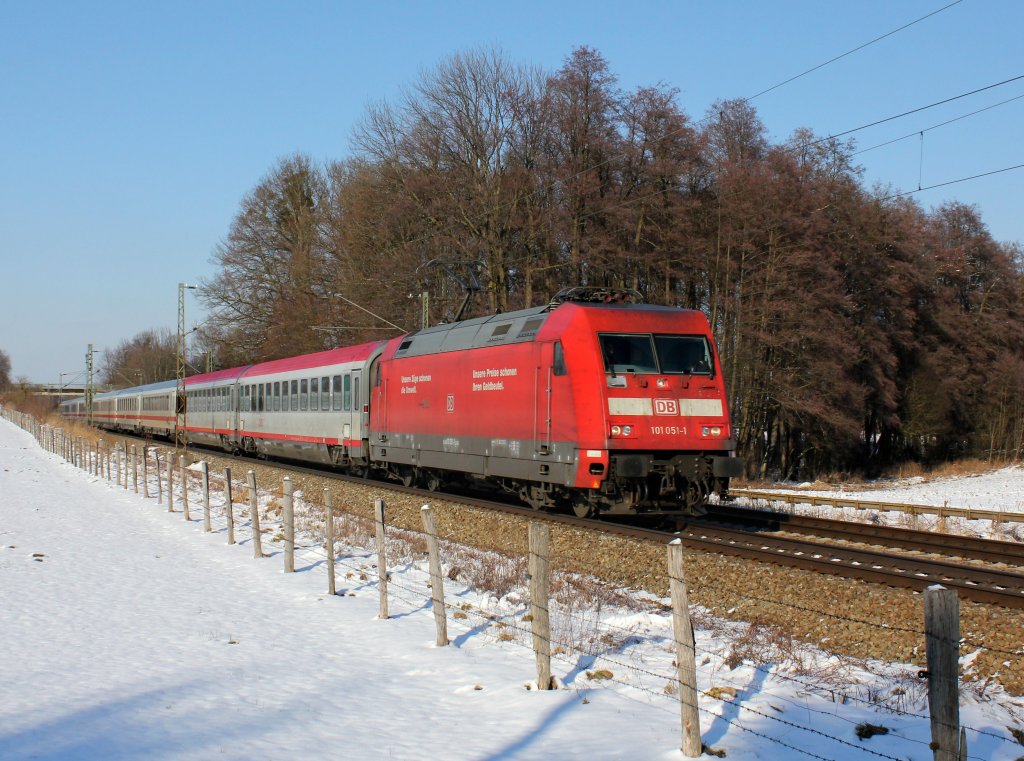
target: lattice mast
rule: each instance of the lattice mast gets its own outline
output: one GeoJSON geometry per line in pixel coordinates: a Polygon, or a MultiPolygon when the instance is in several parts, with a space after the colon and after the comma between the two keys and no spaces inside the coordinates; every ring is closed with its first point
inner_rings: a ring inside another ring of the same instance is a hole
{"type": "Polygon", "coordinates": [[[93,357],[94,353],[93,348],[93,344],[89,343],[85,358],[86,360],[86,377],[85,400],[87,423],[90,427],[94,423],[93,412],[94,384],[93,366],[93,357]]]}
{"type": "Polygon", "coordinates": [[[185,392],[186,360],[185,298],[185,289],[196,288],[179,281],[178,294],[177,349],[176,354],[175,435],[175,446],[176,452],[180,449],[183,455],[187,449],[187,439],[185,433],[187,421],[187,408],[185,392]]]}

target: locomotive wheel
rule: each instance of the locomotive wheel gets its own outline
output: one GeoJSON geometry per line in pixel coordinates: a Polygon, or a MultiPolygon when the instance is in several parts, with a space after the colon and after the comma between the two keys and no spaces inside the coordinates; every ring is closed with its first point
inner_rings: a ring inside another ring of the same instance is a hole
{"type": "Polygon", "coordinates": [[[441,479],[434,473],[427,473],[425,477],[425,487],[431,492],[435,492],[441,487],[441,479]]]}
{"type": "Polygon", "coordinates": [[[586,498],[585,496],[577,496],[573,498],[572,508],[575,515],[580,518],[587,518],[592,516],[595,512],[594,507],[586,498]]]}
{"type": "Polygon", "coordinates": [[[400,469],[398,474],[400,483],[406,487],[411,487],[416,479],[416,471],[412,468],[404,467],[400,469]]]}

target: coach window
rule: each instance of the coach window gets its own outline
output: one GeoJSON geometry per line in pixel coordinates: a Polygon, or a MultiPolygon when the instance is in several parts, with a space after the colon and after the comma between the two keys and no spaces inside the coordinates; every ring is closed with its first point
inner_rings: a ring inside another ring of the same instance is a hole
{"type": "Polygon", "coordinates": [[[298,380],[291,380],[291,390],[290,388],[291,398],[290,408],[293,412],[298,410],[299,395],[298,392],[298,380]]]}
{"type": "Polygon", "coordinates": [[[333,407],[334,410],[342,410],[341,379],[342,375],[334,375],[332,389],[333,407]]]}
{"type": "Polygon", "coordinates": [[[273,382],[273,411],[280,411],[281,407],[281,397],[280,382],[273,382]]]}
{"type": "Polygon", "coordinates": [[[309,409],[309,384],[307,379],[302,379],[300,382],[300,411],[306,411],[309,409]]]}
{"type": "Polygon", "coordinates": [[[320,408],[325,411],[330,410],[330,378],[325,376],[320,378],[320,408]]]}
{"type": "Polygon", "coordinates": [[[347,374],[344,377],[343,404],[344,410],[347,411],[351,410],[351,376],[347,374]]]}
{"type": "Polygon", "coordinates": [[[354,409],[358,411],[360,410],[359,378],[357,374],[354,379],[353,384],[353,391],[354,409]]]}
{"type": "Polygon", "coordinates": [[[309,410],[313,411],[319,411],[319,378],[313,378],[309,381],[310,385],[309,410]]]}

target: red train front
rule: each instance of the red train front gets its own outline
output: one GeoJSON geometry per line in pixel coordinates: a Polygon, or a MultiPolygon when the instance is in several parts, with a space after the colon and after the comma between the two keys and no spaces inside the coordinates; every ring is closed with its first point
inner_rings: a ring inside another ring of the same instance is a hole
{"type": "Polygon", "coordinates": [[[537,508],[572,508],[577,514],[692,513],[702,512],[709,494],[727,490],[729,478],[743,473],[730,424],[722,372],[706,318],[700,312],[618,302],[610,291],[575,291],[548,306],[424,329],[388,343],[374,370],[370,409],[371,459],[406,481],[437,485],[455,475],[494,481],[537,508]]]}

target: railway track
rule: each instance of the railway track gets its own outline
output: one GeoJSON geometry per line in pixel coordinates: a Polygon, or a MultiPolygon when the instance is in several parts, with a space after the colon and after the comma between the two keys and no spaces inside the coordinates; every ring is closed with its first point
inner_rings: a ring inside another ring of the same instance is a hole
{"type": "Polygon", "coordinates": [[[717,504],[711,508],[706,521],[743,528],[752,532],[783,532],[890,548],[922,552],[954,559],[973,560],[1024,567],[1024,543],[1002,541],[962,535],[954,535],[889,526],[881,524],[821,518],[776,511],[717,504]]]}
{"type": "MultiPolygon", "coordinates": [[[[680,537],[688,549],[721,554],[920,591],[934,584],[956,589],[961,598],[1009,608],[1024,609],[1024,575],[1019,568],[1024,562],[1020,554],[988,561],[1014,565],[1014,570],[844,545],[778,535],[764,527],[776,524],[790,531],[799,523],[794,516],[772,513],[760,530],[696,520],[685,521],[674,531],[540,512],[529,508],[466,495],[434,492],[389,482],[378,482],[382,488],[399,493],[415,495],[428,501],[440,496],[470,505],[517,515],[521,517],[661,543],[680,537]]],[[[830,538],[862,544],[881,544],[906,550],[935,553],[944,543],[957,542],[960,556],[975,557],[969,546],[979,541],[964,537],[933,534],[931,542],[922,538],[898,537],[899,531],[868,524],[846,524],[828,529],[824,524],[842,522],[813,519],[820,524],[806,529],[822,535],[833,532],[830,538]],[[916,540],[921,546],[910,546],[916,540]]],[[[365,479],[342,475],[330,470],[270,460],[269,465],[283,470],[365,484],[365,479]]],[[[221,457],[266,466],[269,461],[209,450],[221,457]]],[[[989,547],[985,552],[998,554],[1000,549],[989,547]]]]}

